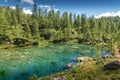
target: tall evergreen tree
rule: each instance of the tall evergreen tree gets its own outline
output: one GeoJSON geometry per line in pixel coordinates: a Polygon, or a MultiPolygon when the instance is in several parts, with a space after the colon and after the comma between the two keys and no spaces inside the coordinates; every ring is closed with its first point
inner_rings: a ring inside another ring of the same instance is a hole
{"type": "Polygon", "coordinates": [[[16,27],[18,24],[18,20],[16,15],[15,14],[14,10],[12,10],[11,12],[11,16],[12,22],[11,20],[12,27],[16,27]]]}
{"type": "Polygon", "coordinates": [[[25,19],[24,25],[22,25],[23,27],[24,33],[24,37],[28,39],[29,41],[31,38],[31,30],[29,25],[27,21],[25,19]]]}
{"type": "Polygon", "coordinates": [[[38,41],[40,40],[39,27],[38,29],[39,25],[37,21],[38,20],[33,20],[31,26],[31,31],[33,38],[34,39],[38,41]]]}
{"type": "Polygon", "coordinates": [[[87,19],[85,14],[82,14],[81,17],[81,33],[82,33],[84,38],[86,38],[86,32],[85,34],[87,25],[87,19]]]}
{"type": "Polygon", "coordinates": [[[20,5],[16,5],[16,16],[19,24],[22,24],[22,9],[18,6],[20,5]]]}
{"type": "Polygon", "coordinates": [[[33,11],[32,18],[38,20],[39,16],[39,12],[36,4],[34,4],[33,9],[33,11]]]}
{"type": "Polygon", "coordinates": [[[0,6],[0,33],[1,35],[5,35],[6,33],[7,28],[8,30],[8,23],[6,19],[6,17],[4,13],[4,11],[0,6]]]}
{"type": "Polygon", "coordinates": [[[12,11],[10,7],[7,7],[5,11],[6,18],[9,24],[10,25],[11,25],[12,19],[11,11],[12,11]]]}

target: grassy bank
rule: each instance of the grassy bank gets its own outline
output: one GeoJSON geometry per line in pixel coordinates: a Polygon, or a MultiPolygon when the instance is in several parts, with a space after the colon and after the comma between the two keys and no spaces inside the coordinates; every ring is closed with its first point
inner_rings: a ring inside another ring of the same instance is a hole
{"type": "Polygon", "coordinates": [[[49,76],[43,77],[45,78],[40,78],[40,80],[58,80],[58,78],[62,78],[61,77],[65,79],[59,79],[62,80],[120,80],[120,69],[114,70],[104,70],[103,67],[105,65],[108,63],[117,60],[114,58],[110,59],[110,58],[108,59],[103,59],[105,60],[99,59],[97,60],[97,64],[95,64],[91,62],[86,63],[82,65],[78,65],[71,70],[64,72],[59,73],[49,76]],[[104,65],[103,63],[104,61],[104,65]]]}

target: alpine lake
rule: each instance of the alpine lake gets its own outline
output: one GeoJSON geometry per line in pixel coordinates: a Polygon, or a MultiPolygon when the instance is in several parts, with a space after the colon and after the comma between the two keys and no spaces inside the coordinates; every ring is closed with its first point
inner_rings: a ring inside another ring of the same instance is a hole
{"type": "Polygon", "coordinates": [[[51,75],[58,72],[65,71],[65,65],[69,63],[73,63],[74,65],[74,67],[77,63],[76,58],[79,57],[85,56],[96,57],[96,55],[94,47],[86,45],[74,44],[56,44],[52,45],[48,45],[44,47],[40,48],[41,47],[22,48],[17,49],[13,50],[0,50],[0,80],[26,80],[31,76],[34,74],[38,75],[39,77],[43,77],[47,75],[51,75]]]}

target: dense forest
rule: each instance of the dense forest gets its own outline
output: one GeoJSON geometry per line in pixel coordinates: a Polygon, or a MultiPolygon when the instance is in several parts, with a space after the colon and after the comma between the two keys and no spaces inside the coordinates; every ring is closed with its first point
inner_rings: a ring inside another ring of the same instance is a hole
{"type": "Polygon", "coordinates": [[[47,10],[43,10],[39,8],[38,8],[36,4],[34,4],[33,9],[33,15],[25,14],[22,12],[22,8],[17,5],[16,4],[16,9],[12,9],[9,7],[0,7],[0,45],[14,45],[19,47],[24,46],[35,45],[39,45],[43,41],[47,41],[51,43],[62,43],[67,42],[78,43],[82,43],[94,45],[98,44],[96,45],[111,45],[115,42],[116,42],[120,43],[120,36],[119,38],[120,32],[120,17],[110,17],[94,18],[94,16],[92,16],[88,18],[85,14],[79,15],[74,14],[65,12],[61,14],[60,11],[54,11],[54,9],[48,12],[47,10]]]}
{"type": "Polygon", "coordinates": [[[30,47],[37,46],[37,49],[36,47],[32,49],[28,50],[28,49],[23,50],[23,49],[17,51],[16,49],[13,53],[13,51],[1,50],[0,53],[1,58],[0,59],[1,66],[0,75],[0,79],[5,80],[26,80],[27,77],[28,79],[29,80],[38,80],[39,77],[41,77],[41,80],[120,80],[120,48],[119,50],[120,42],[120,18],[119,16],[113,17],[107,17],[95,18],[94,16],[88,17],[84,14],[77,14],[65,12],[62,13],[53,9],[49,11],[39,8],[35,3],[33,6],[32,14],[26,14],[24,13],[22,8],[18,5],[17,4],[14,10],[10,7],[4,6],[0,6],[0,49],[9,49],[13,48],[15,49],[21,47],[30,47]],[[49,76],[42,77],[42,75],[49,73],[59,72],[63,70],[63,72],[49,76]],[[51,44],[48,46],[43,48],[39,48],[38,46],[43,47],[44,45],[45,44],[51,44]],[[50,45],[52,44],[60,44],[60,45],[50,45]],[[114,54],[114,56],[109,54],[107,53],[114,54]],[[66,44],[61,46],[62,43],[63,44],[65,43],[66,44]],[[70,45],[66,45],[67,42],[70,45]],[[86,45],[91,45],[87,47],[86,46],[86,45]],[[43,71],[45,73],[42,73],[42,69],[43,71]],[[72,43],[77,43],[77,45],[75,44],[72,43]],[[93,55],[94,57],[90,56],[93,55]],[[13,76],[10,78],[8,77],[13,76]],[[84,44],[82,45],[79,44],[84,44]],[[95,57],[94,55],[95,52],[95,57]]]}

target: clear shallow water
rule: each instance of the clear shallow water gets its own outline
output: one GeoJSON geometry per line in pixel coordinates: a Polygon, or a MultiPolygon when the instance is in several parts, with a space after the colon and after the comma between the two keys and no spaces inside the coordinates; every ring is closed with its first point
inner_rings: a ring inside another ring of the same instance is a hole
{"type": "Polygon", "coordinates": [[[0,53],[0,80],[26,80],[27,78],[33,74],[37,74],[40,77],[47,75],[53,74],[64,70],[65,65],[72,62],[72,63],[76,64],[75,60],[76,60],[77,57],[84,56],[88,56],[95,57],[94,48],[90,46],[80,45],[71,45],[65,44],[63,45],[50,45],[43,48],[35,47],[27,49],[9,50],[1,50],[0,53]]]}

